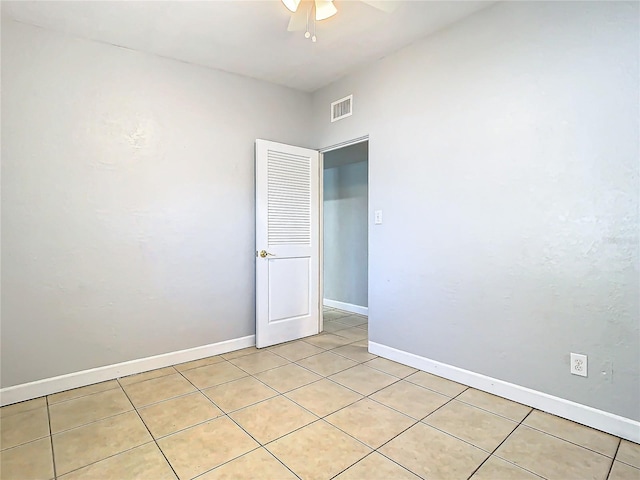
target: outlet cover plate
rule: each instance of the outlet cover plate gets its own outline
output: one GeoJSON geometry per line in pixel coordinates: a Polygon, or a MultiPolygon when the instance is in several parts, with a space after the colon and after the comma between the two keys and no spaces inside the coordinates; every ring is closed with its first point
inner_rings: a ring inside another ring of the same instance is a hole
{"type": "Polygon", "coordinates": [[[570,370],[571,374],[587,377],[587,355],[572,353],[570,355],[570,370]]]}

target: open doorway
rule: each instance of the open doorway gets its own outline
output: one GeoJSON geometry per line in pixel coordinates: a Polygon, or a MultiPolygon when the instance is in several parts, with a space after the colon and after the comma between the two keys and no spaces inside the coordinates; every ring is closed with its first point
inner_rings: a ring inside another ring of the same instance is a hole
{"type": "Polygon", "coordinates": [[[349,316],[368,316],[368,148],[368,141],[363,141],[323,153],[323,276],[323,303],[324,331],[334,331],[342,325],[332,325],[331,322],[343,318],[344,324],[356,324],[358,319],[349,316]]]}

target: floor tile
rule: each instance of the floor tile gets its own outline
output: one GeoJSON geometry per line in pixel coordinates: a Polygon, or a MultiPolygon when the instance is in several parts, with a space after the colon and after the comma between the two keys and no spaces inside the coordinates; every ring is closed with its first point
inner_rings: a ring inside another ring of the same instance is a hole
{"type": "Polygon", "coordinates": [[[196,392],[191,394],[164,401],[139,410],[140,415],[154,437],[158,438],[195,425],[217,417],[224,413],[200,392],[196,392]]]}
{"type": "Polygon", "coordinates": [[[281,393],[284,393],[299,387],[309,384],[322,378],[322,377],[306,369],[295,364],[290,364],[260,373],[254,377],[281,393]]]}
{"type": "Polygon", "coordinates": [[[248,347],[243,349],[237,350],[219,355],[228,361],[232,359],[237,358],[251,354],[257,353],[261,351],[254,346],[248,347]]]}
{"type": "Polygon", "coordinates": [[[268,445],[267,449],[303,480],[323,480],[333,477],[362,458],[369,453],[371,449],[334,427],[321,420],[279,439],[268,445]],[[309,461],[311,452],[313,461],[309,461]]]}
{"type": "Polygon", "coordinates": [[[368,361],[376,358],[376,355],[369,353],[366,346],[359,346],[354,344],[344,345],[346,346],[339,347],[332,351],[332,352],[340,355],[359,363],[368,361]]]}
{"type": "Polygon", "coordinates": [[[158,444],[181,480],[186,480],[212,469],[249,451],[259,446],[249,435],[228,418],[224,416],[158,440],[158,444]]]}
{"type": "Polygon", "coordinates": [[[53,444],[57,474],[62,475],[71,471],[151,441],[152,439],[143,423],[136,412],[128,412],[57,434],[53,435],[53,444]]]}
{"type": "Polygon", "coordinates": [[[362,347],[368,350],[369,343],[368,339],[364,339],[366,340],[355,341],[357,342],[353,342],[349,345],[360,347],[362,347]]]}
{"type": "Polygon", "coordinates": [[[283,396],[278,396],[230,414],[230,417],[259,442],[265,444],[297,429],[314,421],[318,418],[283,396]]]}
{"type": "Polygon", "coordinates": [[[608,480],[640,480],[640,469],[639,469],[618,461],[614,461],[608,480]]]}
{"type": "Polygon", "coordinates": [[[568,478],[602,480],[606,478],[612,460],[607,457],[523,425],[521,425],[498,449],[495,454],[500,457],[539,475],[549,480],[563,480],[568,478]]]}
{"type": "Polygon", "coordinates": [[[325,322],[335,321],[337,319],[346,317],[352,315],[350,314],[352,313],[339,310],[331,310],[323,313],[323,318],[325,322]]]}
{"type": "Polygon", "coordinates": [[[535,409],[523,422],[526,425],[558,437],[581,446],[611,457],[615,455],[619,442],[618,438],[608,434],[579,424],[535,409]]]}
{"type": "Polygon", "coordinates": [[[469,480],[538,480],[542,478],[518,467],[495,456],[491,456],[469,480]]]}
{"type": "Polygon", "coordinates": [[[397,378],[374,369],[362,365],[359,365],[333,375],[328,378],[363,395],[369,395],[397,381],[397,378]]]}
{"type": "Polygon", "coordinates": [[[626,440],[622,440],[617,454],[616,459],[620,461],[640,469],[640,445],[626,440]]]}
{"type": "Polygon", "coordinates": [[[179,373],[169,375],[129,385],[123,387],[125,391],[136,408],[148,405],[195,391],[197,389],[179,373]]]}
{"type": "Polygon", "coordinates": [[[451,398],[432,391],[414,384],[404,381],[399,381],[373,394],[370,398],[419,420],[451,400],[451,398]]]}
{"type": "Polygon", "coordinates": [[[124,386],[148,380],[157,378],[168,375],[175,374],[176,370],[171,366],[162,368],[149,371],[120,378],[119,383],[124,386]]]}
{"type": "Polygon", "coordinates": [[[268,387],[261,382],[252,377],[246,377],[223,384],[204,390],[202,392],[224,411],[228,413],[262,401],[278,395],[276,391],[268,387]]]}
{"type": "Polygon", "coordinates": [[[395,480],[419,480],[417,476],[377,452],[374,452],[369,455],[336,477],[335,480],[395,480]]]}
{"type": "Polygon", "coordinates": [[[336,332],[335,334],[353,341],[367,339],[367,331],[360,328],[354,327],[349,327],[346,329],[342,329],[336,332]]]}
{"type": "Polygon", "coordinates": [[[332,321],[325,321],[323,325],[323,332],[335,333],[341,330],[352,328],[354,328],[348,325],[342,324],[332,321]]]}
{"type": "Polygon", "coordinates": [[[225,360],[222,356],[216,355],[218,356],[212,356],[201,359],[183,363],[174,366],[176,370],[181,372],[187,370],[199,367],[213,364],[225,361],[225,360]]]}
{"type": "Polygon", "coordinates": [[[30,442],[49,435],[49,422],[47,408],[40,408],[26,411],[2,418],[0,422],[0,449],[3,450],[22,444],[30,442]]]}
{"type": "Polygon", "coordinates": [[[322,417],[332,413],[363,398],[363,396],[334,382],[325,379],[319,381],[305,386],[287,393],[286,396],[306,409],[318,416],[322,417]]]}
{"type": "Polygon", "coordinates": [[[448,403],[425,418],[423,422],[491,453],[519,424],[505,418],[455,400],[448,403]]]}
{"type": "Polygon", "coordinates": [[[324,352],[324,353],[303,359],[297,362],[300,365],[314,372],[324,376],[327,376],[352,367],[356,365],[356,362],[331,352],[324,352]]]}
{"type": "Polygon", "coordinates": [[[501,397],[494,395],[472,388],[468,388],[456,398],[458,400],[475,406],[518,422],[522,421],[532,409],[531,407],[517,403],[501,397]]]}
{"type": "Polygon", "coordinates": [[[345,324],[351,326],[355,326],[364,324],[368,323],[367,317],[352,314],[347,316],[343,316],[336,319],[336,322],[345,324]]]}
{"type": "Polygon", "coordinates": [[[421,371],[419,371],[405,378],[409,382],[416,384],[448,396],[453,397],[467,389],[467,386],[457,383],[444,378],[421,371]]]}
{"type": "Polygon", "coordinates": [[[103,382],[57,393],[48,396],[48,401],[49,405],[60,402],[103,391],[116,388],[120,388],[118,381],[114,380],[103,382]]]}
{"type": "Polygon", "coordinates": [[[392,361],[384,358],[379,357],[365,363],[364,365],[384,372],[391,375],[401,378],[403,378],[409,375],[418,371],[417,369],[392,361]]]}
{"type": "Polygon", "coordinates": [[[300,340],[300,341],[291,342],[271,348],[270,351],[287,359],[290,361],[297,361],[323,352],[324,350],[300,340]]]}
{"type": "Polygon", "coordinates": [[[108,479],[171,480],[176,479],[175,474],[155,443],[152,442],[102,460],[59,477],[60,480],[104,480],[108,479]]]}
{"type": "Polygon", "coordinates": [[[50,420],[52,433],[56,433],[122,413],[133,410],[133,406],[125,394],[121,389],[113,389],[97,393],[54,404],[49,407],[50,420]]]}
{"type": "Polygon", "coordinates": [[[192,369],[182,372],[183,375],[199,389],[203,389],[221,384],[247,376],[247,373],[227,361],[192,369]]]}
{"type": "Polygon", "coordinates": [[[311,337],[307,337],[303,340],[308,343],[323,349],[327,350],[335,348],[352,342],[353,340],[348,339],[337,335],[332,333],[322,333],[311,337]]]}
{"type": "Polygon", "coordinates": [[[0,408],[0,418],[4,418],[8,416],[43,407],[47,406],[45,397],[40,397],[35,399],[21,402],[10,405],[5,406],[0,408]]]}
{"type": "Polygon", "coordinates": [[[230,360],[231,363],[252,375],[287,364],[289,361],[268,351],[260,351],[260,352],[253,354],[230,360]]]}
{"type": "Polygon", "coordinates": [[[380,452],[421,477],[439,479],[455,479],[468,478],[475,469],[488,457],[487,453],[464,442],[424,424],[418,423],[382,447],[380,452]]]}
{"type": "Polygon", "coordinates": [[[48,480],[54,478],[52,450],[51,449],[51,441],[48,436],[39,440],[25,444],[0,452],[0,473],[3,480],[22,480],[26,479],[35,480],[48,480]]]}
{"type": "Polygon", "coordinates": [[[366,398],[332,414],[325,418],[326,421],[371,447],[377,448],[415,423],[416,420],[366,398]]]}
{"type": "Polygon", "coordinates": [[[285,480],[297,480],[297,477],[269,452],[263,448],[259,448],[225,464],[201,476],[196,480],[260,480],[264,479],[285,480]]]}

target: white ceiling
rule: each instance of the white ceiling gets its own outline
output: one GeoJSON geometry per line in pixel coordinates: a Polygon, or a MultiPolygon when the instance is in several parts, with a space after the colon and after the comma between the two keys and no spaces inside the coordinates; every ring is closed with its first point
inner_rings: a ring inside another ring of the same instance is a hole
{"type": "Polygon", "coordinates": [[[334,0],[339,14],[317,24],[318,43],[305,39],[302,32],[288,32],[287,27],[291,14],[279,0],[251,1],[237,0],[215,1],[2,1],[2,14],[22,22],[36,25],[78,36],[256,78],[310,92],[327,85],[362,65],[380,58],[494,3],[490,1],[399,1],[394,13],[385,13],[357,0],[334,0]]]}

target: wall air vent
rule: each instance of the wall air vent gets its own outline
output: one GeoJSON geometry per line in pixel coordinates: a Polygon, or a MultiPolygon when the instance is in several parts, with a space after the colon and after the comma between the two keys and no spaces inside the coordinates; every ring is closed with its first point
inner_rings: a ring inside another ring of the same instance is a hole
{"type": "Polygon", "coordinates": [[[331,123],[336,121],[352,115],[352,109],[353,95],[350,95],[341,99],[331,103],[331,123]]]}

